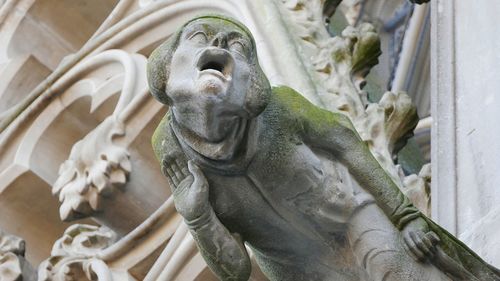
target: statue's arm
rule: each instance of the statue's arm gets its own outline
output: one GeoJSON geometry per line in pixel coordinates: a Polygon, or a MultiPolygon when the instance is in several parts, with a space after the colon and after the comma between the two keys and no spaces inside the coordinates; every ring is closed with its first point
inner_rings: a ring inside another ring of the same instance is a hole
{"type": "Polygon", "coordinates": [[[421,216],[420,212],[412,205],[410,201],[399,189],[371,153],[356,131],[349,119],[345,115],[322,109],[312,104],[306,99],[292,89],[285,87],[274,88],[275,94],[286,109],[291,118],[295,119],[297,133],[308,146],[313,147],[330,152],[340,160],[363,188],[373,195],[378,205],[397,228],[401,229],[409,222],[421,216]]]}
{"type": "Polygon", "coordinates": [[[191,233],[196,241],[201,254],[210,268],[217,276],[220,280],[241,281],[246,281],[249,279],[251,270],[251,263],[245,247],[239,235],[230,233],[219,220],[212,209],[195,221],[187,222],[191,233]]]}
{"type": "Polygon", "coordinates": [[[177,211],[183,218],[196,242],[201,254],[213,272],[222,280],[247,281],[250,275],[251,265],[246,248],[237,234],[231,234],[217,217],[209,201],[209,185],[201,169],[193,162],[186,159],[170,129],[169,120],[171,115],[167,114],[160,123],[153,136],[152,143],[155,154],[161,165],[162,170],[169,182],[177,211]]]}
{"type": "Polygon", "coordinates": [[[251,268],[249,256],[243,243],[238,234],[231,234],[225,226],[220,221],[216,215],[209,201],[209,188],[207,180],[198,166],[193,161],[189,161],[187,167],[180,160],[175,160],[168,164],[166,169],[167,177],[170,181],[174,198],[175,207],[184,219],[203,257],[212,271],[217,275],[219,279],[226,281],[245,281],[249,279],[251,268]]]}
{"type": "Polygon", "coordinates": [[[305,131],[304,138],[306,142],[313,146],[333,153],[348,169],[362,188],[369,192],[375,199],[377,204],[397,228],[401,230],[411,221],[417,218],[421,217],[421,213],[400,190],[391,178],[371,153],[368,147],[361,139],[354,128],[350,124],[349,119],[341,114],[336,114],[338,120],[337,124],[322,124],[330,129],[318,129],[317,125],[309,122],[304,127],[305,131]]]}
{"type": "Polygon", "coordinates": [[[452,235],[419,212],[399,189],[371,153],[356,131],[349,119],[342,114],[332,112],[318,108],[290,88],[283,87],[273,89],[276,95],[288,115],[288,119],[297,124],[294,128],[308,146],[318,148],[333,154],[345,164],[362,187],[374,196],[377,204],[397,228],[402,229],[402,236],[409,251],[417,259],[421,261],[430,258],[436,266],[454,276],[460,276],[460,280],[466,280],[468,276],[480,277],[479,280],[500,280],[500,271],[486,263],[464,244],[452,235]],[[439,244],[440,248],[434,247],[439,244]]]}

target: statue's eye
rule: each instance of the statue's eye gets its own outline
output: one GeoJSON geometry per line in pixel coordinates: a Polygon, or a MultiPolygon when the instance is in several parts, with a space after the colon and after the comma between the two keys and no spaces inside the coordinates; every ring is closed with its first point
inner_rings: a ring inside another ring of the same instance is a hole
{"type": "Polygon", "coordinates": [[[230,45],[230,50],[238,53],[244,56],[246,56],[246,51],[245,47],[241,42],[237,41],[232,41],[230,45]]]}
{"type": "Polygon", "coordinates": [[[206,34],[200,31],[195,33],[189,37],[189,40],[195,43],[202,44],[204,44],[208,42],[208,40],[206,34]]]}

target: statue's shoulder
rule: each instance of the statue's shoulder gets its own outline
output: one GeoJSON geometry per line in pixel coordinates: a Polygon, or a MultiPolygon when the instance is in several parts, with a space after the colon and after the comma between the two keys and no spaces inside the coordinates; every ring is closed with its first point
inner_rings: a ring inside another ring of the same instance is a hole
{"type": "Polygon", "coordinates": [[[167,158],[173,158],[177,157],[182,154],[182,150],[178,142],[171,129],[170,124],[171,121],[170,110],[163,118],[157,127],[153,134],[151,141],[153,150],[155,155],[157,159],[160,163],[167,158]]]}
{"type": "Polygon", "coordinates": [[[354,129],[353,125],[348,117],[342,113],[329,111],[313,104],[303,96],[292,88],[285,86],[277,86],[273,88],[272,103],[277,104],[274,106],[280,108],[284,115],[294,119],[306,126],[323,127],[337,126],[340,125],[350,129],[354,129]]]}
{"type": "Polygon", "coordinates": [[[162,119],[161,121],[153,133],[151,141],[154,153],[157,159],[160,161],[165,153],[165,145],[166,139],[171,138],[170,134],[169,133],[169,114],[166,114],[162,119]]]}
{"type": "Polygon", "coordinates": [[[273,104],[277,107],[291,114],[303,115],[307,113],[306,110],[310,110],[316,108],[318,108],[310,102],[303,96],[295,90],[287,86],[276,86],[272,88],[271,104],[273,104]]]}

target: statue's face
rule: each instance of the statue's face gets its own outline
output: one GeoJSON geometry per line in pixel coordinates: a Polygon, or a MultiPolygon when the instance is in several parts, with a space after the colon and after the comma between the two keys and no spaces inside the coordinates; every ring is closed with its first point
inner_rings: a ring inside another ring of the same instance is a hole
{"type": "Polygon", "coordinates": [[[178,46],[172,57],[169,76],[166,87],[166,91],[172,101],[172,106],[175,116],[179,123],[184,124],[195,132],[202,133],[202,128],[196,128],[201,123],[214,123],[208,137],[213,140],[222,139],[235,124],[239,118],[246,118],[248,114],[244,109],[245,97],[249,90],[252,60],[255,53],[252,46],[251,40],[246,33],[237,26],[227,21],[216,19],[199,19],[188,24],[181,33],[178,46]],[[206,122],[195,122],[204,117],[206,122]]]}

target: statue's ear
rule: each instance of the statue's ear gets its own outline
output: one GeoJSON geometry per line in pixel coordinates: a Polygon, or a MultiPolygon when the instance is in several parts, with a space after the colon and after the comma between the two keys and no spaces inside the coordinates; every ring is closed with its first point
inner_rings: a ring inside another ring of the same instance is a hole
{"type": "Polygon", "coordinates": [[[171,101],[166,92],[166,85],[170,72],[170,65],[173,54],[178,44],[180,34],[180,30],[179,30],[153,51],[148,59],[147,68],[147,78],[151,94],[160,102],[167,105],[171,105],[171,101]]]}

